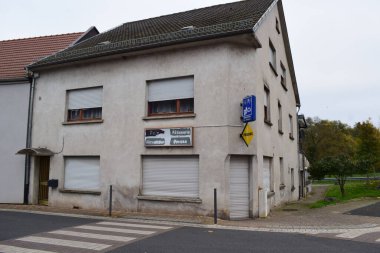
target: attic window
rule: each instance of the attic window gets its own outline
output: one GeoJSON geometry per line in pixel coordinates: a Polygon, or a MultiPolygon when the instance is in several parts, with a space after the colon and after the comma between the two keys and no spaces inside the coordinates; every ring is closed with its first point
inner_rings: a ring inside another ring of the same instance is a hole
{"type": "Polygon", "coordinates": [[[278,33],[279,34],[280,34],[279,21],[277,17],[276,20],[276,29],[278,33]]]}
{"type": "Polygon", "coordinates": [[[107,45],[112,43],[109,41],[104,41],[97,44],[100,45],[107,45]]]}
{"type": "Polygon", "coordinates": [[[191,30],[195,29],[195,26],[185,26],[187,27],[182,27],[181,30],[191,30]]]}

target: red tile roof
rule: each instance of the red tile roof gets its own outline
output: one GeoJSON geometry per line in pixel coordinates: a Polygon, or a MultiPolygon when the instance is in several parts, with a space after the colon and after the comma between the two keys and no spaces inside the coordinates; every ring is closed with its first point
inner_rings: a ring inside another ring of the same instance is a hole
{"type": "Polygon", "coordinates": [[[62,50],[66,48],[82,36],[84,32],[74,33],[37,37],[22,39],[0,41],[0,80],[16,79],[25,78],[26,76],[25,66],[30,64],[47,56],[62,50]]]}

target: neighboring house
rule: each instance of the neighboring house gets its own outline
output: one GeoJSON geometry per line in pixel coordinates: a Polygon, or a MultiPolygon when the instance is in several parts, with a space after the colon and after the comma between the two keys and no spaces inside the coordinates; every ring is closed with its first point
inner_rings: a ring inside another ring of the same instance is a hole
{"type": "Polygon", "coordinates": [[[35,154],[32,165],[30,197],[33,204],[46,197],[38,192],[41,170],[53,187],[49,188],[48,203],[52,206],[107,209],[109,201],[109,185],[113,186],[113,208],[132,211],[203,215],[212,215],[214,204],[214,188],[218,189],[218,214],[223,218],[245,218],[258,216],[260,206],[272,207],[299,198],[297,112],[300,102],[289,43],[282,2],[275,0],[250,0],[208,7],[124,24],[29,66],[29,70],[37,73],[33,120],[33,148],[42,147],[49,149],[51,157],[41,157],[35,154]],[[249,124],[255,134],[248,148],[240,137],[244,125],[241,120],[241,102],[248,95],[255,95],[257,100],[257,120],[249,124]],[[265,199],[259,199],[259,193],[265,194],[265,199]]]}
{"type": "Polygon", "coordinates": [[[93,27],[86,32],[75,33],[31,38],[0,41],[0,108],[2,108],[0,124],[0,130],[1,134],[0,143],[0,203],[23,203],[26,199],[24,196],[24,184],[29,182],[25,180],[25,157],[15,155],[16,151],[21,148],[26,146],[27,140],[27,134],[28,114],[30,90],[31,86],[30,81],[30,77],[26,71],[25,66],[86,39],[98,33],[97,29],[93,27]]]}

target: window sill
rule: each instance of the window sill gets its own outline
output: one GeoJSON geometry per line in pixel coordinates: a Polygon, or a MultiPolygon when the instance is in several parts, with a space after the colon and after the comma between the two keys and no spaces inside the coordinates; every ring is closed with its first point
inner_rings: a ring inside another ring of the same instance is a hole
{"type": "Polygon", "coordinates": [[[287,187],[283,184],[281,184],[279,187],[280,190],[283,190],[287,187]]]}
{"type": "Polygon", "coordinates": [[[283,135],[285,133],[281,130],[278,131],[280,135],[283,135]]]}
{"type": "Polygon", "coordinates": [[[271,69],[275,75],[277,78],[278,76],[277,72],[275,68],[272,64],[273,63],[269,62],[269,65],[271,69]]]}
{"type": "Polygon", "coordinates": [[[145,120],[153,120],[166,119],[170,119],[187,118],[193,118],[197,115],[194,113],[190,114],[183,114],[167,115],[148,116],[143,117],[142,119],[145,120]]]}
{"type": "Polygon", "coordinates": [[[273,125],[271,121],[265,120],[264,121],[267,125],[272,126],[273,125]]]}
{"type": "Polygon", "coordinates": [[[275,196],[275,192],[273,191],[271,191],[267,193],[267,198],[271,198],[271,197],[275,196]]]}
{"type": "Polygon", "coordinates": [[[68,189],[59,189],[59,192],[63,193],[80,194],[97,195],[101,195],[101,192],[99,191],[84,190],[68,189]]]}
{"type": "Polygon", "coordinates": [[[62,122],[62,125],[71,125],[86,124],[97,124],[102,123],[105,121],[102,119],[100,120],[91,120],[75,121],[68,121],[62,122]]]}
{"type": "Polygon", "coordinates": [[[136,197],[138,198],[136,199],[140,200],[155,201],[172,202],[191,203],[202,203],[202,200],[199,198],[182,197],[178,197],[160,196],[154,196],[144,195],[140,195],[136,197]]]}

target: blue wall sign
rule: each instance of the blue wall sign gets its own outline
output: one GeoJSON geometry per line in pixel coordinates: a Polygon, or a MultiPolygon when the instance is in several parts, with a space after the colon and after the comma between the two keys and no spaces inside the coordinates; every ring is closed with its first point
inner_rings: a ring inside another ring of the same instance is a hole
{"type": "Polygon", "coordinates": [[[248,96],[243,99],[242,108],[242,118],[244,123],[246,123],[251,122],[256,120],[256,97],[254,96],[248,96]]]}

